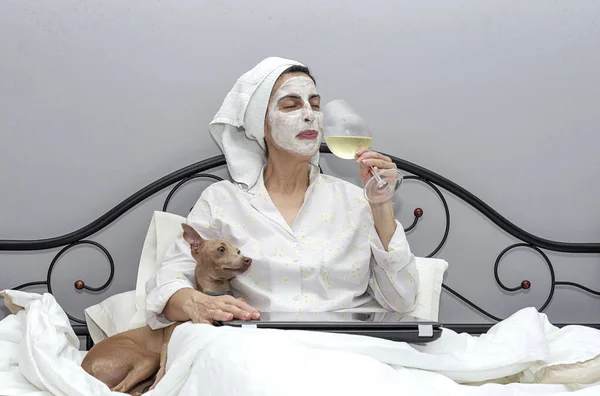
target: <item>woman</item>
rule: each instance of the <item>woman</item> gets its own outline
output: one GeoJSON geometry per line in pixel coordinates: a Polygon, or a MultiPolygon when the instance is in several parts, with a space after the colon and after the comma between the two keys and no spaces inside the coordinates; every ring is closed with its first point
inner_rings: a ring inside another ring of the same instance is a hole
{"type": "MultiPolygon", "coordinates": [[[[380,307],[399,312],[408,312],[415,308],[418,283],[414,256],[411,252],[402,227],[394,217],[391,201],[380,204],[369,204],[363,197],[362,189],[343,180],[319,174],[318,166],[319,148],[323,138],[320,100],[314,80],[307,68],[297,62],[279,58],[267,58],[241,77],[227,96],[209,128],[225,155],[233,182],[224,181],[213,184],[204,191],[186,220],[205,238],[224,238],[238,246],[245,255],[254,259],[251,268],[231,281],[235,295],[244,297],[247,302],[228,296],[209,296],[193,289],[194,261],[181,235],[167,255],[156,275],[146,283],[148,323],[152,328],[163,327],[175,321],[203,322],[258,319],[261,311],[330,311],[368,307],[380,307]]],[[[384,169],[396,167],[389,158],[370,150],[356,152],[361,181],[365,183],[370,176],[369,166],[384,169]]]]}

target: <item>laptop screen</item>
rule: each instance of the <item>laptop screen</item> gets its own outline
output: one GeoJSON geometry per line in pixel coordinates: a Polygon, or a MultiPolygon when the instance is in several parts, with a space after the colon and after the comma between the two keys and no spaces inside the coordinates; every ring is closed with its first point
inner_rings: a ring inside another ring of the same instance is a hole
{"type": "Polygon", "coordinates": [[[268,323],[279,322],[296,323],[300,322],[307,323],[313,322],[324,323],[393,323],[400,324],[405,323],[418,324],[434,323],[430,321],[427,321],[415,318],[411,316],[394,312],[261,312],[261,318],[257,322],[268,323]]]}
{"type": "Polygon", "coordinates": [[[260,320],[219,322],[215,324],[222,326],[231,326],[241,328],[258,328],[286,330],[308,330],[350,334],[375,337],[398,341],[418,343],[433,341],[441,335],[440,323],[421,320],[408,315],[391,312],[362,312],[262,312],[260,320]]]}

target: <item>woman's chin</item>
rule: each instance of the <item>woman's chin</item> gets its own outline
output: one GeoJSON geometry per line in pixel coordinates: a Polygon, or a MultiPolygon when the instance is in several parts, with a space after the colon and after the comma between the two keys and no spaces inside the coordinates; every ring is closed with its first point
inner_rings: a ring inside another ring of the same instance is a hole
{"type": "Polygon", "coordinates": [[[312,140],[304,139],[303,140],[297,139],[300,144],[296,144],[295,147],[290,147],[287,151],[297,156],[304,157],[309,160],[310,159],[319,152],[320,144],[320,139],[310,139],[312,140]]]}

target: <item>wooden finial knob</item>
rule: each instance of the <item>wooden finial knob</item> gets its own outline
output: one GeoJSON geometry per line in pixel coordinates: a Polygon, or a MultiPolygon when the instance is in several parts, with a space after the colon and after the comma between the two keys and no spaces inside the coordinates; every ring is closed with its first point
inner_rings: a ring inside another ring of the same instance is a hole
{"type": "Polygon", "coordinates": [[[80,290],[84,288],[84,282],[82,280],[78,280],[74,283],[74,287],[78,290],[80,290]]]}
{"type": "Polygon", "coordinates": [[[419,218],[423,216],[423,209],[419,208],[416,208],[414,211],[414,216],[418,218],[419,218]]]}
{"type": "Polygon", "coordinates": [[[524,289],[530,289],[531,285],[531,282],[527,280],[523,280],[521,283],[521,287],[524,289]]]}

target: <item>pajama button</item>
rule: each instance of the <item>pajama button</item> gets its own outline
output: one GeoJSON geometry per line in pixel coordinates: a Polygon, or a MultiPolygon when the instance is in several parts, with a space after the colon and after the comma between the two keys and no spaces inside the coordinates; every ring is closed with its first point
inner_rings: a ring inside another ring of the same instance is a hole
{"type": "Polygon", "coordinates": [[[300,297],[299,295],[295,295],[293,298],[293,300],[298,301],[300,297]]]}

